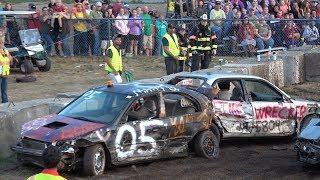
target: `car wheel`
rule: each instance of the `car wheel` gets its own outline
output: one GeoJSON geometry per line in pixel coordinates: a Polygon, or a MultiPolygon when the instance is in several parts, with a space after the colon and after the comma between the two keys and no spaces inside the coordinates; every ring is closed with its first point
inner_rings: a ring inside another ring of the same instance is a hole
{"type": "Polygon", "coordinates": [[[32,64],[31,60],[25,60],[20,66],[20,71],[24,74],[30,74],[32,73],[34,69],[33,68],[33,62],[32,64]]]}
{"type": "Polygon", "coordinates": [[[219,155],[219,142],[213,132],[206,130],[208,131],[204,131],[197,135],[195,139],[195,150],[197,155],[200,156],[210,159],[214,159],[218,157],[219,155]]]}
{"type": "Polygon", "coordinates": [[[83,168],[85,175],[91,176],[102,175],[104,171],[106,163],[106,156],[105,151],[102,145],[98,144],[97,145],[91,146],[85,149],[83,161],[83,168]]]}
{"type": "Polygon", "coordinates": [[[38,67],[39,71],[44,72],[48,72],[51,68],[51,60],[47,57],[44,59],[46,60],[46,64],[44,66],[38,67]]]}
{"type": "Polygon", "coordinates": [[[305,127],[306,129],[306,126],[310,123],[311,119],[315,118],[319,118],[320,116],[315,114],[313,115],[311,115],[306,117],[301,121],[300,128],[300,134],[302,132],[305,127]]]}

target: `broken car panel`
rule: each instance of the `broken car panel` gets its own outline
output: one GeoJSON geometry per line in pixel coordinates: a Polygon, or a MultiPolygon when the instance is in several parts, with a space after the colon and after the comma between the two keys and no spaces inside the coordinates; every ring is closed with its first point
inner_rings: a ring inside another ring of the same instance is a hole
{"type": "Polygon", "coordinates": [[[180,87],[163,84],[153,84],[131,83],[129,84],[117,84],[110,87],[102,86],[88,91],[68,105],[56,115],[51,115],[23,124],[21,138],[18,144],[11,148],[17,153],[19,160],[42,165],[41,159],[42,151],[49,145],[59,146],[64,155],[63,161],[65,169],[72,169],[82,166],[86,175],[101,175],[107,163],[118,165],[169,157],[186,156],[191,141],[197,154],[209,158],[216,158],[219,153],[219,142],[215,136],[216,132],[212,132],[213,116],[211,105],[207,97],[199,93],[180,87]]]}
{"type": "Polygon", "coordinates": [[[296,100],[292,98],[280,89],[264,79],[256,76],[232,73],[230,72],[216,72],[212,73],[196,72],[181,75],[174,78],[166,83],[188,88],[199,92],[205,95],[212,100],[213,108],[214,112],[223,135],[223,137],[239,137],[288,136],[300,131],[309,121],[311,117],[319,117],[319,103],[305,100],[296,100]]]}

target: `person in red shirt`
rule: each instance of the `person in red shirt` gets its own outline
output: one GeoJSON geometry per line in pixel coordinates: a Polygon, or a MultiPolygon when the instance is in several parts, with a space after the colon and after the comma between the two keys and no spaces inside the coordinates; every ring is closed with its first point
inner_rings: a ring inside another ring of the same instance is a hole
{"type": "Polygon", "coordinates": [[[256,44],[256,40],[254,38],[254,25],[250,22],[249,21],[248,16],[244,17],[244,20],[242,26],[241,24],[239,28],[238,35],[239,41],[244,51],[249,51],[249,53],[253,52],[255,49],[256,44]]]}
{"type": "Polygon", "coordinates": [[[45,169],[40,173],[32,176],[27,179],[28,180],[46,179],[65,180],[65,178],[59,175],[59,174],[57,171],[61,161],[62,155],[62,154],[58,147],[56,146],[48,146],[43,152],[42,156],[45,169]]]}
{"type": "Polygon", "coordinates": [[[300,31],[299,27],[292,21],[288,21],[285,26],[283,30],[284,36],[285,34],[285,39],[286,45],[290,48],[294,46],[300,46],[302,45],[301,36],[299,31],[300,31]]]}
{"type": "Polygon", "coordinates": [[[64,4],[63,5],[61,0],[56,0],[55,3],[55,5],[53,7],[53,13],[51,23],[51,27],[54,28],[54,24],[57,19],[59,26],[59,32],[63,31],[62,30],[62,17],[63,19],[64,15],[67,11],[67,7],[64,4]]]}
{"type": "Polygon", "coordinates": [[[41,25],[40,16],[40,12],[37,11],[36,6],[32,3],[30,3],[29,6],[29,11],[36,11],[36,13],[29,16],[29,18],[27,20],[27,25],[29,29],[39,29],[41,25]]]}
{"type": "Polygon", "coordinates": [[[121,8],[123,7],[122,4],[121,0],[115,0],[117,1],[113,4],[112,9],[112,11],[115,17],[116,16],[117,16],[121,8]]]}

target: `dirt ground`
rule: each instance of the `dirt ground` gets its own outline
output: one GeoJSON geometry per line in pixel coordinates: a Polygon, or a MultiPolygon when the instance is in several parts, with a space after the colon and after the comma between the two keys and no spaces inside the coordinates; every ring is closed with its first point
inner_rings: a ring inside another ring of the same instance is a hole
{"type": "MultiPolygon", "coordinates": [[[[279,139],[241,140],[223,141],[221,145],[221,155],[219,159],[213,161],[197,157],[193,153],[190,157],[166,160],[162,160],[150,163],[118,167],[107,170],[106,174],[94,179],[147,179],[151,178],[162,179],[211,179],[215,178],[224,179],[277,179],[281,178],[288,179],[320,179],[320,167],[308,167],[296,161],[296,154],[293,148],[293,142],[287,139],[279,139]]],[[[41,98],[54,97],[57,93],[66,92],[82,91],[94,86],[103,84],[107,81],[103,68],[98,65],[103,64],[103,59],[83,58],[72,58],[66,59],[54,57],[51,72],[43,73],[36,70],[34,74],[37,78],[37,81],[33,83],[15,83],[15,77],[23,76],[17,72],[13,72],[9,82],[9,94],[13,101],[20,101],[41,98]]],[[[125,59],[125,68],[133,72],[137,79],[158,77],[164,75],[165,71],[163,59],[159,58],[153,58],[139,57],[137,58],[125,59]]],[[[29,176],[40,171],[37,167],[25,167],[16,162],[12,159],[0,160],[0,179],[24,179],[29,176]]],[[[318,100],[320,96],[320,83],[306,83],[304,84],[289,86],[282,89],[295,97],[318,100]]],[[[80,172],[74,172],[65,176],[69,179],[85,179],[80,172]]]]}

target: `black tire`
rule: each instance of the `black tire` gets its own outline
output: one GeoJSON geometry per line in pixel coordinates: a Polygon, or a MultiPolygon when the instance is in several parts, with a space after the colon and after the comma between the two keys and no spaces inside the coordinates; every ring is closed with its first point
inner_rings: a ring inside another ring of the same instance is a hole
{"type": "Polygon", "coordinates": [[[98,144],[96,144],[96,145],[88,147],[85,149],[83,161],[83,170],[85,175],[90,176],[94,176],[101,175],[105,172],[104,171],[106,164],[106,154],[104,149],[102,145],[98,144]],[[97,154],[98,156],[99,159],[96,159],[96,156],[97,154]]]}
{"type": "Polygon", "coordinates": [[[320,116],[316,114],[312,114],[314,115],[310,115],[306,117],[301,121],[299,129],[300,131],[300,134],[304,128],[310,123],[311,119],[315,118],[319,118],[320,116]]]}
{"type": "Polygon", "coordinates": [[[51,68],[51,60],[47,57],[45,58],[46,62],[46,65],[39,67],[38,66],[39,71],[44,72],[48,72],[51,68]]]}
{"type": "Polygon", "coordinates": [[[214,159],[218,158],[220,150],[219,146],[219,142],[216,137],[212,131],[206,130],[197,135],[195,139],[195,151],[198,156],[200,156],[204,157],[208,159],[214,159]]]}
{"type": "Polygon", "coordinates": [[[212,131],[216,137],[218,141],[219,143],[221,139],[221,137],[220,131],[216,124],[213,124],[211,128],[212,131]]]}
{"type": "Polygon", "coordinates": [[[24,74],[30,74],[34,71],[33,64],[31,61],[32,60],[24,60],[20,66],[20,71],[24,74]]]}
{"type": "Polygon", "coordinates": [[[22,76],[24,77],[20,77],[16,78],[16,82],[18,83],[22,83],[35,82],[36,81],[36,77],[30,76],[22,76]]]}

